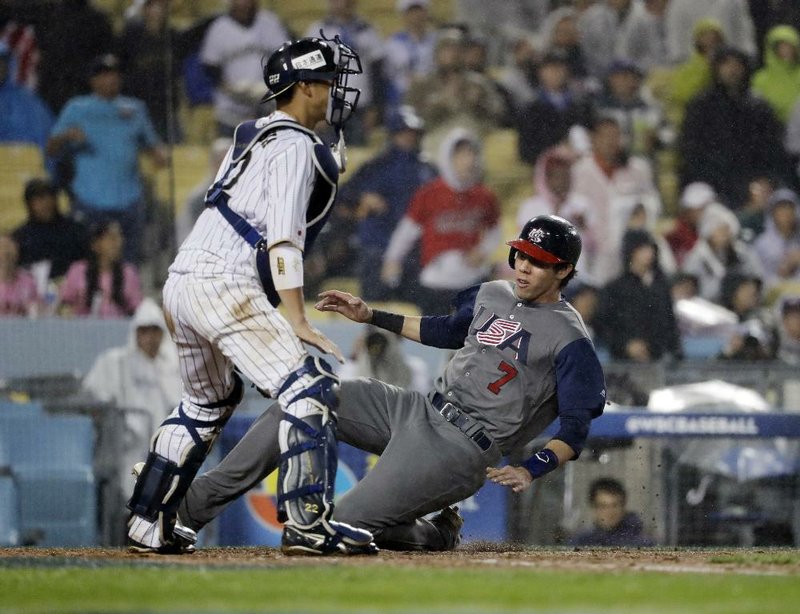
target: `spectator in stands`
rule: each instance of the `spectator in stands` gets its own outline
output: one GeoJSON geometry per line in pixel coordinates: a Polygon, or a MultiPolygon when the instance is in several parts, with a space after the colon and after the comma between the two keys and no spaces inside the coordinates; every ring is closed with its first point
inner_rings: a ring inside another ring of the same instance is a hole
{"type": "MultiPolygon", "coordinates": [[[[571,168],[577,157],[568,147],[561,146],[549,149],[539,156],[533,174],[533,196],[527,198],[520,204],[516,218],[518,228],[522,228],[528,220],[539,215],[553,214],[565,218],[578,228],[584,240],[584,250],[588,250],[589,234],[584,232],[591,207],[591,202],[584,195],[575,193],[572,187],[571,168]]],[[[577,267],[579,271],[584,271],[584,261],[583,256],[577,267]]]]}
{"type": "Polygon", "coordinates": [[[646,362],[658,360],[668,355],[679,359],[682,355],[681,341],[672,303],[669,283],[658,263],[658,249],[652,235],[645,230],[630,230],[624,235],[622,243],[622,259],[625,264],[625,273],[601,289],[600,302],[595,320],[598,337],[609,350],[613,359],[646,362]]]}
{"type": "Polygon", "coordinates": [[[124,94],[139,99],[145,103],[156,130],[163,141],[179,140],[180,133],[177,113],[179,97],[178,77],[181,60],[178,47],[178,33],[170,27],[168,21],[169,13],[168,0],[143,0],[140,15],[126,22],[120,43],[120,58],[122,71],[125,75],[124,94]],[[170,125],[175,132],[170,135],[170,125]]]}
{"type": "Polygon", "coordinates": [[[594,328],[596,320],[597,310],[599,305],[600,291],[597,287],[584,281],[572,281],[562,292],[563,297],[571,304],[580,315],[592,340],[595,341],[595,332],[594,328]]]}
{"type": "Polygon", "coordinates": [[[580,43],[580,32],[578,26],[578,20],[579,16],[576,10],[570,7],[562,7],[550,12],[541,29],[542,48],[546,53],[555,52],[564,55],[569,67],[569,73],[573,79],[581,81],[586,78],[588,74],[586,61],[580,43]]]}
{"type": "MultiPolygon", "coordinates": [[[[235,127],[243,121],[262,115],[258,108],[265,91],[261,59],[267,57],[290,37],[284,26],[274,13],[259,8],[258,0],[230,0],[228,13],[217,17],[207,29],[200,53],[200,60],[207,73],[215,85],[214,104],[219,136],[232,136],[235,127]]],[[[318,29],[314,35],[319,36],[318,29]]]]}
{"type": "Polygon", "coordinates": [[[16,242],[10,234],[0,234],[0,316],[27,316],[32,317],[37,315],[40,300],[33,276],[28,271],[18,266],[18,248],[16,242]]]}
{"type": "Polygon", "coordinates": [[[90,250],[87,259],[74,262],[68,270],[64,281],[60,289],[60,314],[67,316],[75,315],[102,318],[128,317],[132,315],[142,299],[142,289],[136,266],[122,260],[123,237],[119,223],[112,221],[106,221],[94,225],[90,230],[90,250]]]}
{"type": "Polygon", "coordinates": [[[374,378],[401,388],[415,390],[426,395],[431,391],[432,379],[430,372],[423,359],[404,353],[401,344],[401,337],[388,331],[372,326],[367,326],[365,332],[357,337],[351,354],[338,371],[339,377],[343,379],[354,379],[360,377],[374,378]]]}
{"type": "Polygon", "coordinates": [[[749,62],[746,56],[733,48],[724,48],[716,54],[712,68],[714,85],[691,101],[687,109],[679,145],[682,160],[681,179],[684,185],[694,181],[705,181],[714,187],[725,205],[732,206],[745,200],[750,180],[770,172],[786,179],[788,175],[788,162],[782,143],[783,128],[767,104],[749,93],[749,62]]]}
{"type": "Polygon", "coordinates": [[[649,547],[654,545],[654,541],[644,533],[642,521],[636,513],[627,510],[627,492],[618,480],[611,478],[599,478],[590,484],[589,499],[593,516],[593,528],[579,533],[572,537],[569,542],[572,546],[633,547],[649,547]]]}
{"type": "Polygon", "coordinates": [[[740,360],[764,360],[773,358],[775,344],[770,324],[767,320],[762,301],[762,282],[760,278],[736,273],[725,275],[721,283],[720,298],[721,305],[736,315],[739,323],[727,340],[718,358],[740,360]]]}
{"type": "Polygon", "coordinates": [[[205,198],[210,186],[214,183],[217,173],[231,145],[231,139],[220,137],[214,141],[209,149],[208,168],[208,173],[192,190],[176,217],[175,222],[176,245],[180,246],[191,231],[198,217],[206,207],[205,198]]]}
{"type": "Polygon", "coordinates": [[[725,43],[725,37],[721,26],[718,21],[711,19],[702,19],[695,23],[692,32],[693,49],[689,58],[672,69],[654,70],[649,79],[649,84],[654,94],[663,104],[670,123],[675,126],[682,126],[686,107],[694,97],[712,85],[713,81],[711,67],[714,56],[725,43]]]}
{"type": "Polygon", "coordinates": [[[762,269],[757,256],[750,246],[737,238],[740,228],[737,218],[729,209],[715,202],[707,206],[700,223],[698,240],[693,249],[687,254],[683,263],[683,270],[698,277],[700,288],[700,296],[714,302],[720,301],[720,289],[722,280],[729,272],[761,277],[762,269]]]}
{"type": "Polygon", "coordinates": [[[321,29],[327,37],[339,35],[343,41],[357,51],[360,57],[363,73],[351,76],[350,85],[360,88],[359,111],[348,123],[347,138],[349,143],[356,145],[365,144],[371,131],[382,119],[385,100],[384,70],[383,65],[385,55],[383,42],[377,29],[357,13],[357,0],[328,0],[328,13],[322,20],[313,22],[307,29],[305,36],[318,36],[321,29]]]}
{"type": "Polygon", "coordinates": [[[490,257],[499,244],[500,234],[500,208],[495,194],[481,182],[484,170],[480,143],[475,135],[464,129],[455,128],[442,142],[439,160],[440,177],[422,186],[415,194],[407,212],[394,231],[385,255],[382,273],[384,283],[395,288],[399,282],[403,261],[418,239],[421,243],[420,293],[415,302],[423,313],[447,313],[451,299],[456,291],[485,280],[490,273],[490,257]]]}
{"type": "Polygon", "coordinates": [[[711,203],[716,201],[716,193],[707,183],[695,182],[686,186],[681,194],[680,203],[681,208],[672,228],[666,233],[665,238],[675,257],[677,263],[681,266],[686,256],[698,241],[698,228],[705,208],[711,203]]]}
{"type": "Polygon", "coordinates": [[[719,22],[728,44],[752,58],[756,57],[757,49],[752,21],[747,0],[704,0],[700,2],[696,0],[670,0],[666,13],[668,47],[671,60],[677,62],[685,60],[690,54],[690,38],[693,27],[699,20],[711,18],[719,22]]]}
{"type": "Polygon", "coordinates": [[[456,28],[450,28],[439,33],[434,56],[435,70],[433,74],[413,81],[406,96],[406,102],[416,110],[424,120],[428,134],[427,142],[439,143],[444,135],[457,126],[466,126],[482,135],[501,124],[504,103],[490,82],[482,75],[466,70],[464,63],[464,33],[456,28]]]}
{"type": "Polygon", "coordinates": [[[436,33],[430,22],[429,8],[430,0],[397,0],[395,9],[402,14],[404,29],[394,33],[387,38],[385,45],[384,75],[387,89],[386,94],[387,114],[402,104],[412,81],[430,75],[434,69],[434,53],[437,37],[436,33]]]}
{"type": "Polygon", "coordinates": [[[595,102],[596,112],[601,115],[616,117],[619,124],[625,141],[631,154],[652,157],[657,149],[672,142],[674,132],[667,126],[661,106],[652,99],[645,98],[642,91],[642,73],[634,63],[626,60],[616,60],[610,65],[605,81],[605,87],[595,102]]]}
{"type": "Polygon", "coordinates": [[[57,191],[48,179],[34,178],[25,184],[24,199],[28,215],[27,221],[13,231],[13,236],[19,247],[20,266],[31,267],[37,263],[46,262],[49,278],[55,280],[62,278],[71,264],[76,261],[85,258],[87,254],[87,239],[85,226],[68,216],[61,214],[58,208],[57,191]]]}
{"type": "Polygon", "coordinates": [[[786,296],[780,302],[780,323],[778,331],[778,343],[777,358],[782,361],[791,365],[800,366],[800,296],[786,296]]]}
{"type": "Polygon", "coordinates": [[[532,38],[527,32],[518,32],[509,38],[506,62],[497,71],[497,83],[504,92],[505,97],[509,104],[511,117],[518,117],[529,104],[535,99],[538,82],[538,64],[539,54],[532,38]]]}
{"type": "Polygon", "coordinates": [[[754,247],[762,265],[767,288],[789,281],[800,282],[800,200],[794,191],[787,189],[779,189],[773,193],[768,204],[768,213],[765,230],[755,241],[754,247]]]}
{"type": "Polygon", "coordinates": [[[788,122],[793,108],[800,96],[800,35],[796,29],[787,25],[782,25],[771,29],[767,37],[764,48],[764,66],[753,75],[752,84],[753,92],[768,102],[778,119],[784,124],[788,122]]]}
{"type": "Polygon", "coordinates": [[[112,55],[104,55],[94,61],[91,72],[91,95],[74,98],[64,108],[58,118],[47,145],[48,154],[55,156],[70,156],[74,165],[74,175],[70,184],[71,207],[77,219],[97,221],[98,217],[119,221],[126,241],[126,259],[138,263],[141,257],[140,246],[143,223],[144,189],[139,172],[139,153],[143,152],[150,156],[158,167],[166,165],[167,154],[152,125],[146,108],[141,101],[120,95],[122,83],[118,59],[112,55]]]}
{"type": "Polygon", "coordinates": [[[542,58],[537,71],[539,85],[537,89],[535,98],[516,118],[520,159],[532,165],[536,163],[537,159],[542,152],[551,147],[567,140],[573,126],[587,126],[591,119],[591,108],[587,100],[576,94],[570,88],[570,78],[568,57],[562,52],[551,51],[542,58]]]}
{"type": "Polygon", "coordinates": [[[624,209],[629,212],[632,204],[640,203],[647,207],[649,218],[657,219],[661,211],[661,201],[653,181],[651,166],[644,158],[628,155],[623,145],[620,127],[615,119],[601,116],[593,123],[591,136],[592,152],[586,155],[572,166],[572,189],[592,203],[591,213],[588,217],[587,262],[592,281],[601,286],[607,283],[623,270],[620,259],[623,229],[627,220],[622,220],[621,215],[624,209]]]}
{"type": "Polygon", "coordinates": [[[6,43],[0,42],[0,142],[9,142],[32,143],[44,149],[54,121],[53,115],[46,105],[37,95],[27,88],[14,82],[10,72],[12,55],[6,43]]]}
{"type": "Polygon", "coordinates": [[[644,0],[644,2],[634,2],[620,27],[617,35],[615,52],[616,56],[636,63],[639,68],[646,73],[654,68],[669,65],[666,35],[665,10],[669,0],[644,0]]]}
{"type": "Polygon", "coordinates": [[[692,299],[699,295],[699,281],[695,275],[680,271],[671,277],[670,282],[671,293],[673,304],[677,303],[679,300],[692,299]]]}
{"type": "MultiPolygon", "coordinates": [[[[386,125],[390,135],[390,142],[386,150],[363,165],[343,187],[338,197],[337,210],[349,210],[357,225],[358,254],[356,259],[362,296],[367,300],[387,301],[391,299],[414,300],[409,291],[415,288],[419,271],[412,267],[404,266],[405,281],[399,287],[400,295],[381,282],[381,269],[374,264],[382,260],[393,232],[406,212],[413,196],[421,186],[433,180],[436,175],[436,169],[421,158],[420,143],[424,128],[422,120],[411,107],[403,106],[388,115],[386,125]]],[[[317,250],[321,257],[325,257],[324,250],[317,250]]]]}
{"type": "Polygon", "coordinates": [[[652,201],[644,202],[631,202],[621,208],[620,215],[620,221],[624,224],[624,228],[616,232],[621,236],[632,230],[644,230],[649,233],[656,245],[658,257],[658,264],[665,276],[670,277],[677,272],[678,267],[674,256],[665,238],[657,231],[658,219],[658,214],[652,201]]]}
{"type": "Polygon", "coordinates": [[[147,443],[156,425],[160,424],[181,399],[181,383],[178,365],[177,351],[169,336],[161,309],[151,298],[145,298],[138,306],[130,322],[130,332],[128,342],[124,345],[106,350],[97,357],[83,381],[83,388],[100,401],[113,404],[120,410],[139,410],[125,412],[124,421],[126,429],[121,439],[122,447],[118,451],[119,484],[122,488],[125,500],[129,499],[135,482],[130,473],[134,464],[143,460],[141,451],[147,449],[147,443]]]}
{"type": "Polygon", "coordinates": [[[764,232],[768,203],[774,191],[775,187],[770,176],[766,175],[753,178],[748,187],[748,196],[744,203],[735,211],[741,226],[741,238],[749,243],[753,242],[757,236],[764,232]]]}
{"type": "Polygon", "coordinates": [[[623,23],[631,12],[632,0],[598,0],[580,15],[578,19],[578,27],[580,34],[581,47],[586,60],[588,73],[600,81],[604,78],[615,57],[615,46],[619,39],[623,23]]]}
{"type": "Polygon", "coordinates": [[[105,13],[93,7],[89,0],[62,0],[51,5],[51,10],[45,12],[46,19],[37,26],[36,32],[41,55],[39,66],[39,93],[50,109],[57,115],[69,100],[84,93],[86,82],[86,67],[91,65],[96,57],[113,51],[115,43],[111,21],[105,13]]]}

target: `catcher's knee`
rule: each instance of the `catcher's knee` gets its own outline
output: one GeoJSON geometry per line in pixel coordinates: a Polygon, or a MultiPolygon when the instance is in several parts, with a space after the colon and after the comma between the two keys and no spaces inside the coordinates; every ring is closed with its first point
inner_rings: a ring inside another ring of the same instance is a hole
{"type": "Polygon", "coordinates": [[[338,389],[340,380],[328,363],[321,358],[309,356],[304,361],[302,365],[288,376],[278,390],[278,399],[285,411],[297,416],[308,415],[316,413],[334,413],[338,405],[338,389]]]}

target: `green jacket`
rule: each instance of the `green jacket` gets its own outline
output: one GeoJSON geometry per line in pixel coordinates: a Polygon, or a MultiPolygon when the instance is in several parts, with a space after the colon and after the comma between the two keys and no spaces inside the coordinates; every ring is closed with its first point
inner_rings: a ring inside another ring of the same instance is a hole
{"type": "Polygon", "coordinates": [[[800,52],[800,35],[796,29],[787,25],[782,25],[772,28],[767,35],[764,52],[765,66],[754,74],[751,86],[753,92],[766,100],[780,120],[785,124],[788,120],[794,105],[800,97],[800,63],[783,61],[775,54],[775,48],[778,42],[787,42],[793,45],[800,52]]]}

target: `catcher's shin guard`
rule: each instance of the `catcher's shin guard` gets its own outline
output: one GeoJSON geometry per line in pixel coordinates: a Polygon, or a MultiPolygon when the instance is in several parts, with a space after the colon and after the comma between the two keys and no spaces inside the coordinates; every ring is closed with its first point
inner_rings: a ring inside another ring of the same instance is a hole
{"type": "Polygon", "coordinates": [[[222,428],[236,405],[241,400],[243,389],[241,380],[236,375],[236,382],[232,393],[224,400],[205,406],[191,407],[195,414],[210,409],[220,411],[216,420],[200,420],[188,416],[183,403],[161,425],[151,441],[151,448],[146,461],[139,474],[128,507],[133,514],[129,529],[129,538],[135,544],[150,548],[159,548],[173,542],[178,507],[222,428]],[[159,531],[155,535],[151,528],[155,522],[159,531]],[[136,521],[137,517],[146,522],[136,521]]]}
{"type": "Polygon", "coordinates": [[[333,494],[337,463],[335,409],[338,402],[336,389],[340,381],[325,361],[318,358],[308,357],[300,368],[291,374],[280,388],[278,398],[284,410],[280,433],[281,457],[278,481],[278,516],[280,520],[300,529],[308,529],[328,520],[333,510],[333,494]]]}

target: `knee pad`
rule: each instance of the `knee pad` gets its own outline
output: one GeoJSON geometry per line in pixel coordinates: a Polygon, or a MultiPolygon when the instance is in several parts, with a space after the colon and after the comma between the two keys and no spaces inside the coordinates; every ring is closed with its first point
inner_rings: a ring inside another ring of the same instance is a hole
{"type": "Polygon", "coordinates": [[[333,509],[333,497],[337,460],[335,409],[338,403],[337,392],[339,380],[327,363],[319,358],[308,357],[300,369],[291,374],[279,391],[279,400],[283,408],[283,422],[280,439],[281,451],[278,484],[278,519],[302,529],[308,529],[330,517],[333,509]]]}

